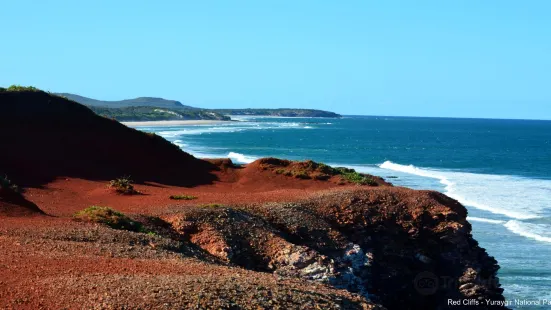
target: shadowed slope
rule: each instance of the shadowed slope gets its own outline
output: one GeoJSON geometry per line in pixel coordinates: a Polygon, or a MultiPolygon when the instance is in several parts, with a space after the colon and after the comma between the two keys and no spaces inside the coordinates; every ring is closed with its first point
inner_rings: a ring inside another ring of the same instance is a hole
{"type": "Polygon", "coordinates": [[[0,216],[8,216],[12,217],[25,216],[40,215],[44,215],[44,213],[38,206],[31,202],[27,200],[21,195],[17,193],[8,190],[4,190],[0,188],[0,216]]]}
{"type": "Polygon", "coordinates": [[[185,186],[210,183],[215,177],[209,172],[216,168],[209,163],[195,158],[159,136],[144,133],[127,127],[113,120],[98,116],[86,107],[75,102],[39,91],[16,91],[12,92],[0,92],[0,140],[2,144],[0,155],[0,171],[12,176],[17,183],[26,186],[40,185],[60,176],[105,180],[130,174],[136,182],[150,181],[185,186]]]}

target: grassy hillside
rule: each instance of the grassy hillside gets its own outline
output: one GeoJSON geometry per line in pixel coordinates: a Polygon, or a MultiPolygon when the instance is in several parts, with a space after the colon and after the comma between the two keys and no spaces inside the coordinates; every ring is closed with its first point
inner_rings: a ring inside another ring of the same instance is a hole
{"type": "Polygon", "coordinates": [[[172,109],[144,106],[116,108],[112,108],[89,106],[89,108],[97,114],[103,116],[121,121],[150,121],[173,120],[231,120],[231,118],[222,114],[200,109],[172,109]]]}
{"type": "Polygon", "coordinates": [[[329,117],[334,118],[341,117],[341,115],[331,112],[321,110],[309,109],[278,108],[280,109],[218,109],[212,110],[220,113],[230,115],[242,115],[265,116],[270,116],[293,117],[329,117]]]}
{"type": "Polygon", "coordinates": [[[58,93],[57,95],[62,96],[79,103],[89,106],[101,107],[116,108],[132,107],[141,106],[149,106],[162,108],[187,109],[196,109],[189,106],[184,105],[178,101],[152,97],[142,97],[117,101],[106,101],[98,100],[78,95],[67,93],[58,93]]]}
{"type": "MultiPolygon", "coordinates": [[[[225,115],[243,115],[266,116],[299,117],[341,117],[341,115],[331,112],[321,110],[309,109],[280,108],[274,109],[202,109],[184,105],[178,101],[162,99],[162,98],[143,97],[119,101],[102,101],[68,93],[58,93],[60,95],[77,102],[92,107],[113,108],[143,107],[143,106],[163,108],[181,113],[181,110],[193,110],[201,112],[185,114],[183,119],[222,119],[219,116],[212,118],[208,112],[225,115]]],[[[93,109],[96,111],[101,111],[101,115],[110,115],[119,120],[129,120],[128,115],[134,115],[140,118],[134,118],[131,120],[158,120],[179,119],[169,115],[165,119],[160,113],[151,113],[141,109],[139,114],[130,110],[114,111],[110,112],[104,109],[93,109]]]]}

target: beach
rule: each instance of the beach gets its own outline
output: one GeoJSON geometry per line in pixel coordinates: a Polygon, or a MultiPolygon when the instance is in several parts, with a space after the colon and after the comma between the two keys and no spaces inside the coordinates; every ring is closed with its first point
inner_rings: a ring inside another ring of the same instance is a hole
{"type": "Polygon", "coordinates": [[[135,127],[147,127],[154,126],[158,127],[167,126],[175,126],[198,125],[207,125],[225,123],[231,122],[232,121],[212,120],[171,120],[167,121],[140,121],[120,122],[126,126],[135,127]]]}

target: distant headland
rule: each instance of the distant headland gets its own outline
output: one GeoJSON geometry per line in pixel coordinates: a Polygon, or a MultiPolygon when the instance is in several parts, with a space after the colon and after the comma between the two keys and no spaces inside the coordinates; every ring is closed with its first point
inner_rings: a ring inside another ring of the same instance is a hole
{"type": "Polygon", "coordinates": [[[94,99],[70,93],[57,93],[57,95],[62,96],[89,107],[96,113],[103,116],[113,118],[120,121],[153,121],[176,120],[230,120],[232,115],[266,116],[289,117],[319,117],[338,118],[342,116],[334,112],[312,109],[281,108],[275,109],[206,109],[189,106],[183,104],[179,101],[153,97],[141,97],[117,101],[106,101],[94,99]]]}

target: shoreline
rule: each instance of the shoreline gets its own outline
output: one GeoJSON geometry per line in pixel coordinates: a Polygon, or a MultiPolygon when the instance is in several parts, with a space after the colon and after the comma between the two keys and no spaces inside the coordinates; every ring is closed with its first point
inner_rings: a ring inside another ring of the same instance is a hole
{"type": "Polygon", "coordinates": [[[193,125],[204,125],[224,123],[228,123],[233,121],[213,120],[168,120],[164,121],[136,121],[120,122],[123,124],[130,127],[139,127],[156,126],[160,127],[165,126],[170,126],[193,125]]]}

